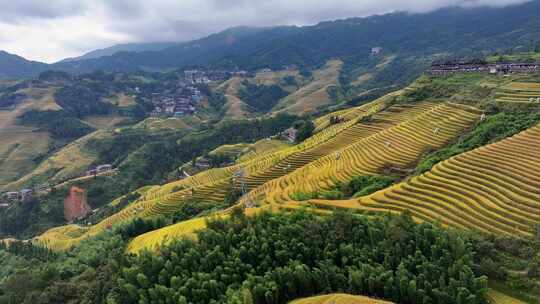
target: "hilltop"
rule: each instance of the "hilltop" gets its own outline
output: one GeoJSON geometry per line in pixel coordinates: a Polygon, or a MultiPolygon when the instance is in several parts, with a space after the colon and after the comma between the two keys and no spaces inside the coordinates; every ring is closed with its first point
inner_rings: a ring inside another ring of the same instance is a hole
{"type": "Polygon", "coordinates": [[[0,50],[0,79],[8,79],[25,78],[34,76],[42,72],[48,68],[46,64],[38,62],[26,60],[25,58],[0,50]]]}

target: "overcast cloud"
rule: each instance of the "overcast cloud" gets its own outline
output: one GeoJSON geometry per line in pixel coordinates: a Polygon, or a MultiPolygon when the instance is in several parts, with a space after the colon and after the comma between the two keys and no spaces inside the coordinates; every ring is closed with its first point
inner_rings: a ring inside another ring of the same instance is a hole
{"type": "Polygon", "coordinates": [[[54,62],[67,57],[78,56],[90,50],[106,47],[117,43],[167,41],[183,41],[201,37],[234,26],[309,25],[325,20],[385,13],[396,11],[425,12],[448,6],[502,6],[526,2],[525,0],[334,0],[155,0],[0,0],[0,49],[17,54],[29,59],[47,62],[54,62]]]}

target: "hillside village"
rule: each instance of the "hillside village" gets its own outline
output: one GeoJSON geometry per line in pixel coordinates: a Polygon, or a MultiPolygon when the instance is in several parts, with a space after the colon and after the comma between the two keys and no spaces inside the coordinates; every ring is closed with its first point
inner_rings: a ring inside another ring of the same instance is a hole
{"type": "Polygon", "coordinates": [[[186,70],[182,79],[178,80],[175,87],[166,91],[156,92],[152,92],[151,101],[154,107],[150,114],[153,117],[181,117],[185,115],[190,115],[195,113],[199,103],[204,99],[209,97],[203,94],[197,85],[208,85],[212,83],[220,83],[232,77],[245,77],[249,74],[245,71],[236,71],[212,70],[208,71],[202,70],[186,70]]]}
{"type": "Polygon", "coordinates": [[[540,73],[540,64],[536,62],[505,62],[489,63],[485,62],[481,63],[468,62],[464,61],[458,61],[456,62],[448,62],[440,64],[433,64],[427,73],[434,75],[447,75],[453,73],[465,73],[469,72],[478,73],[485,73],[506,75],[524,73],[540,73]]]}

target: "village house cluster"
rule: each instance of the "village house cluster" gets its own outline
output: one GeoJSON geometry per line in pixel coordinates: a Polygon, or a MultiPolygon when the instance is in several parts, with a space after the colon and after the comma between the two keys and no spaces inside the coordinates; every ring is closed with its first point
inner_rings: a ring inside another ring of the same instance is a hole
{"type": "Polygon", "coordinates": [[[1,196],[0,203],[0,208],[4,208],[9,207],[12,203],[19,202],[26,202],[30,201],[33,197],[34,191],[31,189],[22,189],[19,191],[12,191],[6,192],[0,195],[1,196]]]}
{"type": "Polygon", "coordinates": [[[206,97],[198,87],[207,85],[213,82],[218,82],[223,81],[233,76],[245,77],[249,74],[247,71],[201,70],[194,69],[184,71],[183,77],[176,82],[173,89],[162,92],[155,92],[151,94],[151,101],[154,106],[154,110],[149,114],[153,117],[180,117],[196,113],[197,105],[206,97]]]}
{"type": "Polygon", "coordinates": [[[152,93],[152,103],[154,106],[154,110],[149,114],[153,117],[168,116],[166,117],[175,116],[181,116],[195,113],[196,106],[204,97],[200,90],[194,86],[182,86],[179,89],[172,93],[165,94],[159,93],[152,93]]]}
{"type": "Polygon", "coordinates": [[[381,55],[383,51],[383,48],[381,47],[372,47],[371,50],[371,55],[374,56],[381,55]]]}
{"type": "Polygon", "coordinates": [[[114,167],[110,164],[101,164],[103,165],[98,165],[97,167],[90,169],[86,171],[86,176],[96,175],[111,171],[113,168],[114,167]]]}
{"type": "Polygon", "coordinates": [[[540,63],[516,62],[495,63],[455,62],[447,62],[440,64],[433,64],[428,71],[428,74],[435,75],[443,75],[455,73],[479,72],[481,73],[500,74],[527,73],[540,73],[540,63]]]}

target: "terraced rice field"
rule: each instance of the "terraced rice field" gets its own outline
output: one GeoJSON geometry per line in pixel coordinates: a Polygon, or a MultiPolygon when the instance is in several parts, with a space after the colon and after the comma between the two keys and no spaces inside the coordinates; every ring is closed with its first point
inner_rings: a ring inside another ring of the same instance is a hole
{"type": "Polygon", "coordinates": [[[536,103],[540,104],[540,83],[528,82],[512,82],[507,85],[501,88],[496,94],[496,101],[502,102],[527,103],[536,103]]]}
{"type": "Polygon", "coordinates": [[[241,155],[236,162],[240,163],[245,162],[261,156],[265,154],[276,152],[280,150],[288,148],[290,145],[282,140],[268,139],[264,139],[256,142],[245,149],[241,151],[241,155]]]}
{"type": "Polygon", "coordinates": [[[313,80],[296,91],[282,99],[276,106],[274,109],[277,112],[285,112],[291,114],[302,114],[315,111],[319,107],[329,105],[335,102],[330,97],[327,91],[329,87],[339,86],[339,77],[343,62],[339,60],[330,60],[320,69],[313,72],[313,80]]]}
{"type": "MultiPolygon", "coordinates": [[[[390,126],[407,117],[430,108],[432,104],[427,103],[417,106],[395,106],[382,113],[373,116],[374,124],[364,126],[353,120],[326,128],[301,144],[283,149],[270,153],[264,153],[254,158],[230,167],[211,169],[188,178],[159,187],[154,187],[146,192],[143,198],[137,203],[93,226],[85,229],[89,236],[108,228],[117,223],[138,216],[148,216],[173,212],[179,209],[185,201],[193,199],[208,202],[222,202],[232,185],[239,188],[239,183],[233,183],[233,175],[241,169],[245,172],[246,182],[252,189],[273,178],[284,175],[334,150],[347,145],[368,135],[390,126]]],[[[359,116],[359,118],[373,114],[383,109],[378,102],[370,106],[365,105],[365,113],[359,116]]],[[[55,237],[45,237],[50,241],[55,237]]],[[[73,239],[73,244],[81,239],[73,239]]],[[[56,247],[51,241],[51,247],[56,247]]]]}
{"type": "Polygon", "coordinates": [[[76,140],[59,150],[46,160],[41,163],[34,169],[14,182],[10,183],[5,187],[8,189],[19,189],[31,180],[35,180],[40,183],[49,182],[53,184],[59,181],[70,179],[76,177],[81,176],[84,172],[94,161],[96,156],[89,152],[85,147],[86,143],[92,139],[110,137],[112,132],[105,130],[98,130],[76,140]]]}
{"type": "Polygon", "coordinates": [[[109,115],[98,115],[86,117],[82,120],[91,126],[96,129],[106,129],[111,128],[127,119],[127,117],[119,115],[113,114],[109,115]]]}
{"type": "MultiPolygon", "coordinates": [[[[310,191],[327,188],[339,180],[348,180],[352,176],[376,172],[389,166],[406,167],[427,150],[436,148],[441,146],[472,125],[478,120],[479,112],[471,108],[450,104],[435,104],[426,102],[413,105],[395,105],[385,109],[384,104],[376,103],[366,105],[362,113],[355,119],[330,126],[298,145],[270,153],[263,154],[250,160],[230,167],[211,169],[185,179],[162,186],[149,189],[139,201],[116,214],[89,228],[80,228],[82,232],[71,239],[53,230],[42,236],[52,248],[64,247],[68,244],[74,244],[83,238],[98,233],[111,227],[116,224],[135,217],[144,217],[175,212],[188,200],[210,202],[222,202],[231,187],[239,187],[238,178],[234,178],[234,174],[242,170],[244,174],[243,180],[247,186],[248,190],[253,189],[241,201],[276,203],[290,202],[292,194],[298,191],[310,191]],[[369,122],[359,123],[360,118],[370,116],[369,122]],[[61,241],[59,247],[53,243],[56,237],[61,241]],[[338,150],[340,157],[335,157],[338,150]]],[[[159,243],[161,235],[155,237],[159,243]]]]}
{"type": "MultiPolygon", "coordinates": [[[[187,200],[196,200],[208,202],[222,202],[231,186],[240,187],[239,180],[233,180],[233,175],[241,170],[244,172],[244,180],[249,189],[256,187],[269,180],[286,174],[328,153],[330,149],[336,149],[338,135],[353,126],[356,122],[352,121],[348,123],[335,125],[317,134],[301,144],[272,153],[262,155],[243,163],[224,168],[211,169],[183,180],[163,186],[158,190],[148,192],[145,199],[154,201],[151,208],[143,215],[150,215],[166,213],[176,210],[187,200]]],[[[341,136],[340,145],[347,145],[347,140],[341,136]]]]}
{"type": "MultiPolygon", "coordinates": [[[[206,228],[206,221],[215,218],[225,218],[229,217],[231,209],[228,209],[210,216],[197,218],[182,222],[159,229],[142,234],[133,239],[128,245],[125,252],[136,254],[144,249],[151,250],[157,250],[161,245],[169,243],[172,240],[184,237],[193,238],[196,231],[206,228]]],[[[246,210],[245,214],[249,216],[267,210],[271,207],[269,206],[258,208],[251,208],[246,210]]]]}
{"type": "Polygon", "coordinates": [[[95,225],[88,227],[84,227],[76,225],[70,225],[58,227],[49,230],[32,240],[35,242],[45,245],[50,248],[56,250],[66,250],[77,244],[81,241],[111,228],[115,224],[140,216],[141,212],[148,208],[150,202],[141,202],[130,205],[121,211],[95,225]]]}
{"type": "Polygon", "coordinates": [[[249,189],[254,189],[268,181],[275,179],[290,173],[320,158],[330,155],[334,157],[336,152],[361,140],[371,135],[394,126],[407,119],[413,117],[434,107],[432,103],[424,103],[414,107],[402,105],[393,106],[372,116],[371,117],[370,123],[358,123],[352,124],[331,139],[312,148],[298,153],[292,154],[283,159],[275,165],[265,170],[261,170],[243,179],[249,189]]]}
{"type": "Polygon", "coordinates": [[[87,230],[86,228],[75,225],[67,225],[54,228],[49,230],[43,234],[33,239],[33,241],[46,246],[53,249],[58,250],[68,250],[76,241],[80,242],[85,238],[87,230]]]}
{"type": "Polygon", "coordinates": [[[292,92],[298,88],[295,86],[288,86],[284,85],[283,81],[285,77],[293,77],[298,83],[302,78],[299,74],[299,70],[278,70],[280,71],[262,72],[257,73],[253,80],[257,85],[264,85],[268,86],[275,85],[280,85],[285,91],[292,92]]]}
{"type": "Polygon", "coordinates": [[[251,116],[248,105],[238,97],[239,90],[242,86],[242,78],[238,77],[233,77],[225,82],[216,89],[219,91],[224,91],[225,96],[227,100],[225,106],[225,113],[224,117],[234,119],[241,119],[246,118],[251,116]]]}
{"type": "Polygon", "coordinates": [[[495,290],[491,289],[487,292],[487,297],[490,302],[490,303],[497,304],[525,304],[527,303],[495,290]]]}
{"type": "Polygon", "coordinates": [[[160,198],[175,204],[183,197],[194,197],[201,200],[222,201],[226,193],[233,174],[242,168],[245,172],[244,181],[248,189],[253,189],[272,179],[285,175],[313,161],[374,133],[397,124],[408,117],[413,116],[434,106],[428,102],[413,107],[404,105],[394,106],[380,113],[374,115],[370,124],[357,124],[355,120],[346,123],[335,125],[316,135],[299,145],[267,155],[253,159],[248,162],[235,166],[219,169],[213,169],[206,171],[191,178],[167,185],[163,187],[153,195],[149,192],[147,199],[160,198]],[[168,195],[176,187],[190,187],[190,189],[168,195]]]}
{"type": "Polygon", "coordinates": [[[25,94],[27,97],[12,109],[0,109],[0,188],[20,178],[34,169],[36,165],[34,159],[42,154],[47,153],[51,141],[48,132],[40,131],[33,127],[18,124],[17,118],[29,110],[46,111],[48,110],[53,111],[61,108],[54,102],[54,89],[46,89],[35,88],[20,90],[16,93],[25,94]]]}
{"type": "Polygon", "coordinates": [[[300,192],[311,193],[330,188],[338,182],[346,182],[355,176],[376,174],[388,168],[402,170],[408,168],[424,153],[441,147],[474,125],[479,119],[480,111],[469,107],[453,104],[442,104],[434,107],[392,127],[374,132],[362,139],[308,164],[283,177],[274,179],[256,188],[241,199],[243,203],[250,201],[263,202],[273,204],[281,204],[294,201],[293,195],[300,192]]]}
{"type": "Polygon", "coordinates": [[[517,236],[529,236],[532,232],[532,226],[540,223],[540,140],[540,124],[512,137],[451,158],[436,165],[429,172],[360,199],[341,202],[313,201],[314,205],[335,204],[350,208],[397,213],[408,210],[416,220],[442,223],[443,225],[466,229],[472,229],[483,232],[517,236]]]}
{"type": "Polygon", "coordinates": [[[357,296],[345,294],[331,294],[327,295],[319,296],[296,300],[289,303],[290,304],[389,304],[393,302],[384,301],[366,297],[362,296],[357,296]]]}
{"type": "MultiPolygon", "coordinates": [[[[315,128],[314,133],[317,133],[331,125],[331,117],[337,117],[344,121],[349,121],[356,118],[361,115],[365,113],[367,104],[359,106],[342,110],[333,112],[315,119],[314,122],[315,128]]],[[[383,107],[389,102],[396,96],[400,95],[404,91],[400,90],[399,91],[393,92],[386,95],[368,104],[370,108],[371,107],[376,104],[383,107]]]]}

